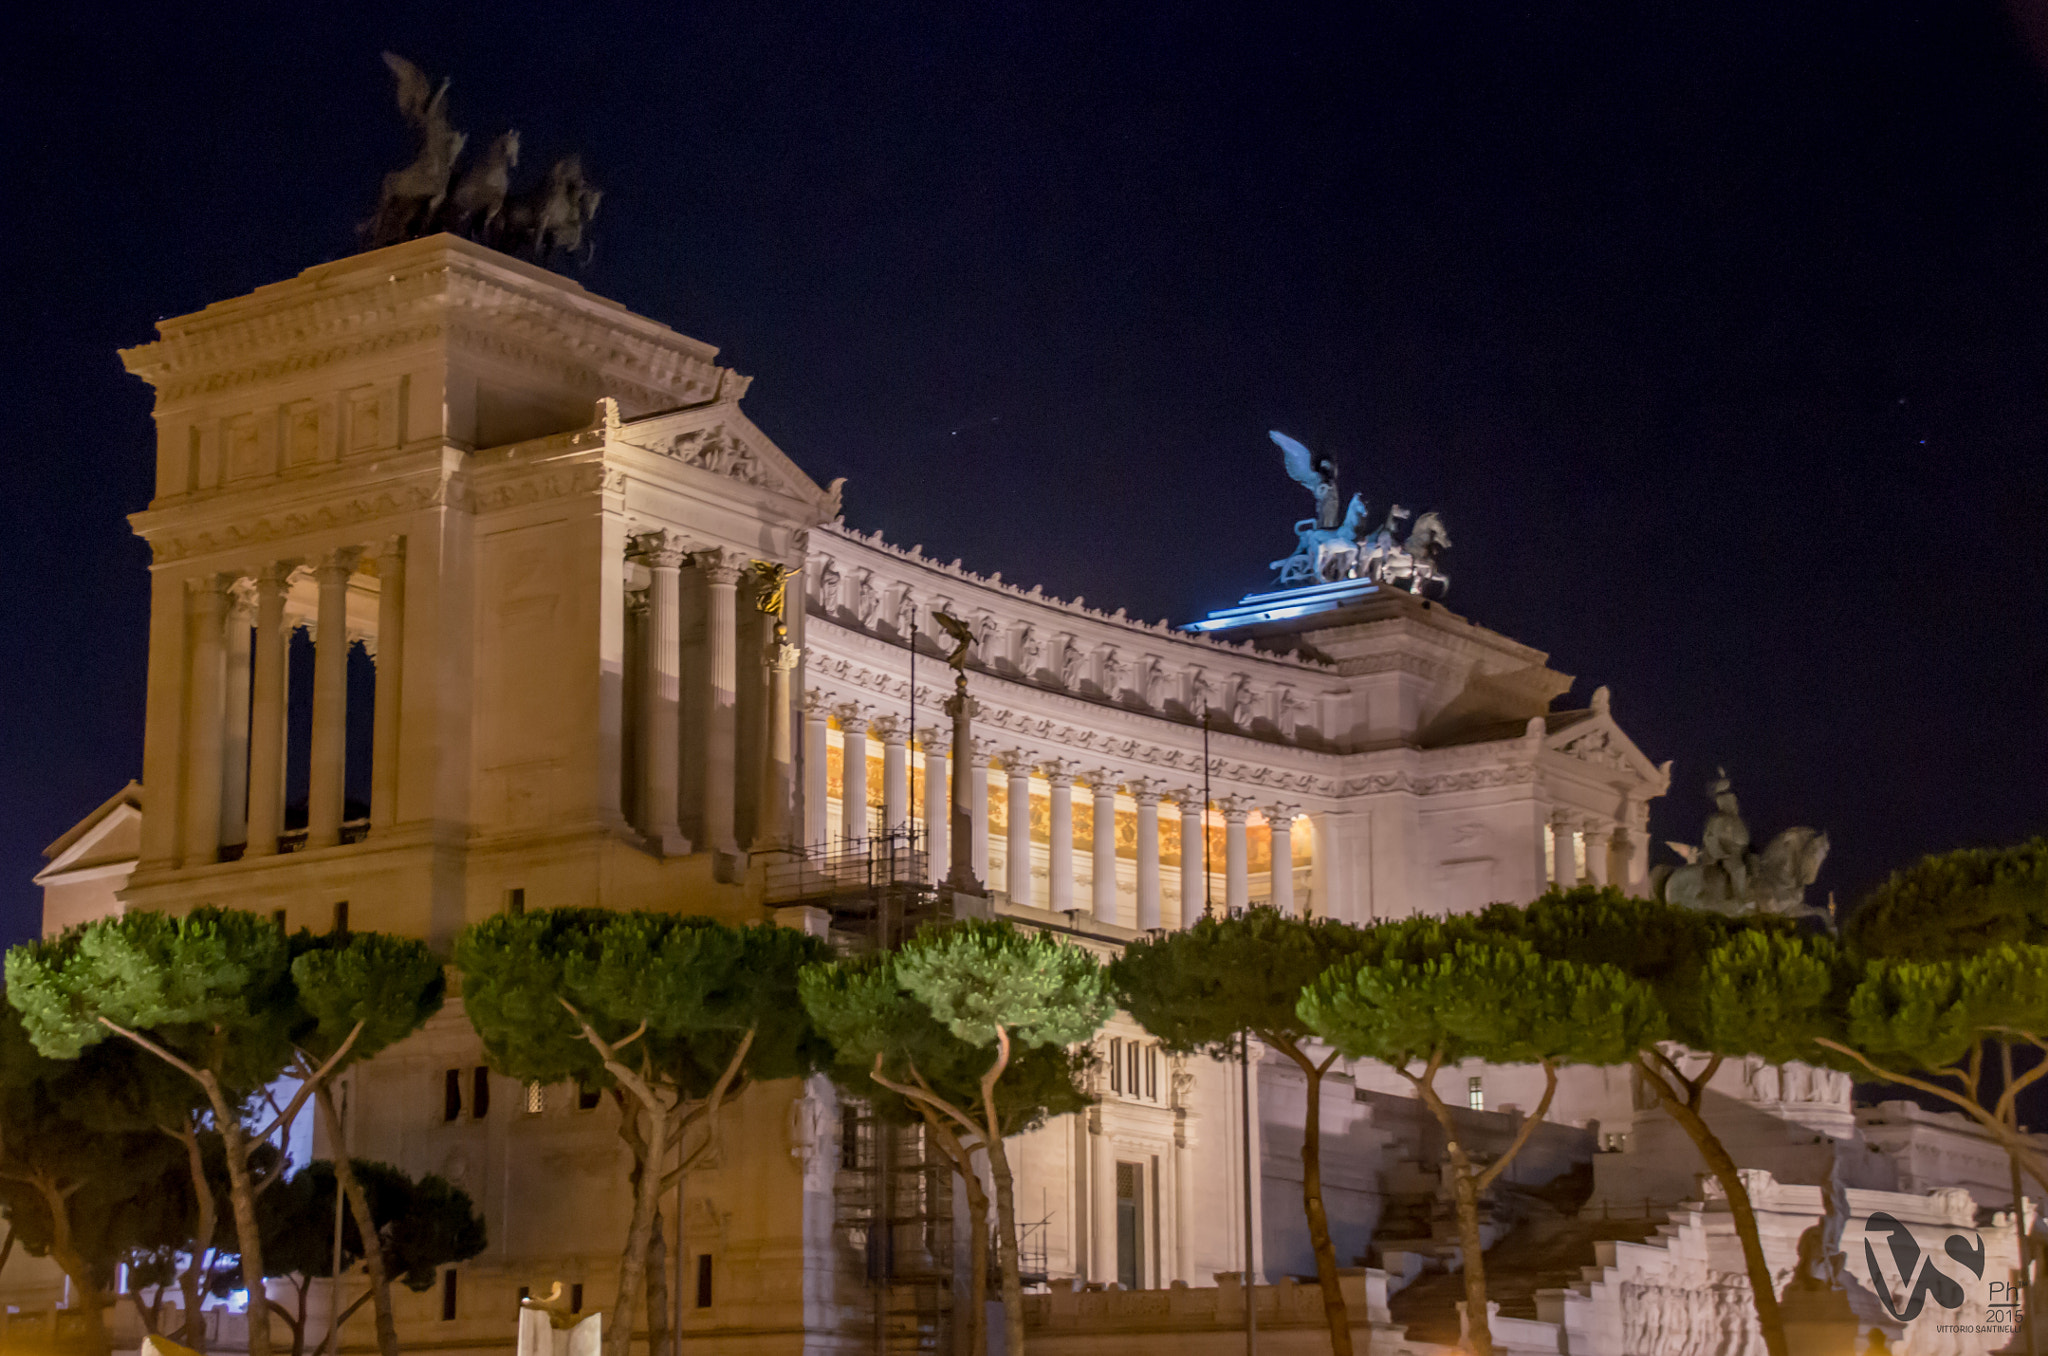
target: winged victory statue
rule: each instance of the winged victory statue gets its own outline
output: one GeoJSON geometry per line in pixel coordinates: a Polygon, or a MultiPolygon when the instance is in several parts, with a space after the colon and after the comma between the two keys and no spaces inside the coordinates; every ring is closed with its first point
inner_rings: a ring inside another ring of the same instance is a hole
{"type": "Polygon", "coordinates": [[[1438,556],[1452,545],[1440,514],[1431,511],[1416,519],[1404,541],[1399,534],[1400,524],[1413,516],[1409,510],[1394,504],[1380,528],[1366,532],[1367,501],[1354,493],[1340,516],[1336,466],[1330,459],[1317,457],[1301,442],[1277,430],[1268,434],[1281,451],[1287,475],[1315,495],[1316,514],[1294,523],[1298,546],[1293,555],[1271,563],[1281,586],[1301,586],[1361,578],[1421,595],[1433,584],[1439,597],[1448,588],[1448,575],[1438,567],[1438,556]]]}

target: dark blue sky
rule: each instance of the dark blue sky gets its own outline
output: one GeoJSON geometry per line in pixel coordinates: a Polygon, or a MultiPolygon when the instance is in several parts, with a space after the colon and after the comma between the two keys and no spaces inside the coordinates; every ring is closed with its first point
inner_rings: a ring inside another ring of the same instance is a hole
{"type": "Polygon", "coordinates": [[[709,342],[757,379],[749,410],[815,476],[849,475],[848,520],[1055,592],[1185,621],[1262,583],[1305,505],[1263,435],[1278,426],[1342,461],[1346,487],[1447,514],[1456,610],[1551,652],[1556,667],[1613,687],[1617,714],[1653,758],[1678,761],[1657,835],[1694,837],[1712,765],[1727,763],[1760,835],[1803,821],[1834,835],[1822,886],[1850,897],[1919,852],[2040,832],[2048,806],[2048,84],[2022,35],[2037,16],[1974,3],[1724,3],[1707,6],[823,5],[42,6],[13,30],[0,81],[10,145],[0,623],[12,649],[0,673],[0,938],[33,928],[39,849],[139,769],[147,555],[123,521],[150,493],[149,393],[114,358],[153,324],[348,251],[382,174],[411,155],[377,51],[387,46],[454,80],[450,109],[478,146],[509,124],[524,132],[529,173],[574,148],[606,192],[585,284],[709,342]]]}

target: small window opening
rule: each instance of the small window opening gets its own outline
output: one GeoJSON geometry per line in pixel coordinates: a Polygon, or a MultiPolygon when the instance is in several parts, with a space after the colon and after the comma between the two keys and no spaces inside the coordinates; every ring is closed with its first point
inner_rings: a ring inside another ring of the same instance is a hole
{"type": "Polygon", "coordinates": [[[349,901],[341,900],[334,903],[333,914],[333,924],[332,931],[339,935],[346,935],[349,931],[349,901]]]}
{"type": "Polygon", "coordinates": [[[531,1082],[526,1085],[525,1096],[525,1109],[528,1115],[537,1115],[543,1113],[546,1107],[546,1088],[541,1082],[531,1082]]]}
{"type": "Polygon", "coordinates": [[[840,1133],[840,1166],[842,1171],[858,1171],[861,1166],[861,1138],[859,1118],[853,1110],[847,1109],[842,1114],[840,1133]]]}
{"type": "Polygon", "coordinates": [[[525,912],[525,889],[521,887],[514,887],[508,890],[507,899],[507,910],[510,915],[515,917],[522,916],[525,912]]]}
{"type": "Polygon", "coordinates": [[[272,920],[280,930],[287,930],[287,910],[283,908],[277,908],[272,911],[272,920]]]}
{"type": "Polygon", "coordinates": [[[458,1293],[458,1272],[452,1267],[444,1270],[441,1298],[441,1321],[453,1321],[457,1316],[458,1293]]]}
{"type": "Polygon", "coordinates": [[[584,1299],[584,1286],[582,1282],[572,1283],[570,1294],[570,1305],[572,1313],[580,1313],[583,1307],[584,1299]]]}
{"type": "Polygon", "coordinates": [[[460,1118],[462,1110],[462,1078],[460,1069],[447,1069],[444,1076],[444,1122],[453,1122],[460,1118]]]}
{"type": "Polygon", "coordinates": [[[1119,1038],[1112,1038],[1110,1042],[1109,1061],[1109,1070],[1111,1091],[1121,1093],[1123,1089],[1122,1055],[1123,1041],[1119,1038]]]}
{"type": "Polygon", "coordinates": [[[490,1105],[490,1089],[489,1072],[486,1067],[478,1066],[473,1071],[471,1112],[473,1119],[481,1120],[487,1116],[490,1105]]]}
{"type": "Polygon", "coordinates": [[[1468,1108],[1475,1111],[1485,1111],[1485,1098],[1482,1079],[1478,1077],[1470,1077],[1468,1081],[1468,1108]]]}
{"type": "Polygon", "coordinates": [[[712,1255],[708,1254],[699,1254],[697,1258],[695,1308],[706,1309],[712,1307],[713,1293],[712,1255]]]}
{"type": "Polygon", "coordinates": [[[584,1086],[579,1086],[577,1092],[577,1110],[582,1111],[591,1111],[596,1109],[600,1102],[602,1095],[601,1089],[584,1086]]]}

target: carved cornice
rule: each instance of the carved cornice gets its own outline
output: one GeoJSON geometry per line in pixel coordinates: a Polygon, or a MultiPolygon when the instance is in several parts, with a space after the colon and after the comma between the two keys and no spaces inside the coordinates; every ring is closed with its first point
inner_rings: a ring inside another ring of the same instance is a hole
{"type": "Polygon", "coordinates": [[[457,475],[430,482],[389,488],[320,505],[268,513],[247,524],[228,523],[185,531],[155,527],[150,512],[130,516],[137,532],[149,541],[156,564],[243,550],[251,547],[378,521],[436,507],[467,508],[467,483],[457,475]]]}

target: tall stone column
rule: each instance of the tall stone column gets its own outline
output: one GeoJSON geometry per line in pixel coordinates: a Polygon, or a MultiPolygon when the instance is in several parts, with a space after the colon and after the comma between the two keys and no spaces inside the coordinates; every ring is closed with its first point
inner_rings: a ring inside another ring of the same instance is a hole
{"type": "Polygon", "coordinates": [[[1020,749],[1011,749],[1003,753],[1007,782],[1007,819],[1006,886],[1011,902],[1017,905],[1032,904],[1029,782],[1031,761],[1029,754],[1020,749]]]}
{"type": "Polygon", "coordinates": [[[282,794],[285,760],[287,663],[289,632],[285,624],[284,603],[292,564],[287,562],[268,565],[257,577],[248,809],[248,856],[276,855],[282,825],[282,794]]]}
{"type": "Polygon", "coordinates": [[[1089,1115],[1090,1141],[1090,1166],[1088,1186],[1090,1222],[1088,1244],[1089,1271],[1091,1280],[1106,1284],[1117,1280],[1116,1162],[1114,1144],[1105,1122],[1105,1108],[1098,1106],[1089,1115]]]}
{"type": "Polygon", "coordinates": [[[803,846],[809,850],[821,851],[826,848],[829,836],[828,811],[829,785],[828,700],[819,689],[807,689],[804,699],[803,846]]]}
{"type": "Polygon", "coordinates": [[[708,589],[707,628],[708,677],[710,686],[703,771],[706,847],[718,853],[737,853],[735,832],[737,696],[736,585],[745,563],[736,553],[716,548],[696,553],[693,563],[704,573],[708,589]]]}
{"type": "Polygon", "coordinates": [[[869,721],[858,705],[848,704],[839,710],[843,747],[841,845],[848,850],[859,850],[868,838],[867,774],[867,752],[869,721]]]}
{"type": "Polygon", "coordinates": [[[1562,889],[1570,889],[1577,885],[1576,855],[1572,819],[1559,813],[1552,818],[1553,844],[1552,883],[1562,889]]]}
{"type": "Polygon", "coordinates": [[[1252,804],[1242,797],[1230,796],[1220,802],[1226,825],[1225,905],[1228,910],[1242,910],[1249,905],[1248,842],[1247,823],[1252,804]]]}
{"type": "Polygon", "coordinates": [[[1208,901],[1205,855],[1205,817],[1202,791],[1198,788],[1185,788],[1175,795],[1179,808],[1180,844],[1181,926],[1190,929],[1203,917],[1208,901]]]}
{"type": "Polygon", "coordinates": [[[1297,806],[1289,804],[1276,804],[1264,808],[1270,835],[1270,900],[1273,907],[1284,916],[1294,916],[1295,910],[1291,825],[1299,811],[1297,806]]]}
{"type": "Polygon", "coordinates": [[[254,618],[254,589],[247,581],[237,581],[228,600],[224,647],[225,686],[223,728],[223,761],[220,838],[222,846],[246,847],[250,740],[252,643],[251,628],[254,618]]]}
{"type": "Polygon", "coordinates": [[[801,661],[802,649],[788,641],[786,627],[777,617],[765,657],[767,671],[768,735],[756,823],[756,842],[763,847],[788,847],[790,836],[790,806],[793,777],[793,751],[791,697],[792,675],[801,661]]]}
{"type": "Polygon", "coordinates": [[[1117,893],[1115,804],[1116,782],[1114,774],[1106,770],[1098,770],[1089,775],[1093,797],[1092,878],[1091,903],[1094,916],[1100,922],[1113,923],[1117,921],[1117,893]]]}
{"type": "Polygon", "coordinates": [[[922,756],[922,811],[928,879],[935,884],[949,877],[951,864],[950,841],[951,789],[948,776],[947,760],[948,732],[943,727],[933,726],[915,731],[922,756]]]}
{"type": "Polygon", "coordinates": [[[181,858],[187,867],[215,862],[221,839],[224,695],[224,630],[227,596],[222,580],[211,576],[192,585],[188,595],[190,675],[187,688],[190,698],[185,761],[186,783],[183,796],[186,812],[181,858]]]}
{"type": "Polygon", "coordinates": [[[397,820],[401,698],[403,677],[404,590],[405,584],[405,538],[393,537],[384,544],[376,559],[379,587],[378,622],[375,651],[376,675],[373,704],[373,744],[371,818],[372,832],[392,826],[397,820]]]}
{"type": "Polygon", "coordinates": [[[1044,767],[1049,787],[1048,909],[1058,913],[1074,912],[1074,859],[1072,793],[1074,774],[1071,764],[1055,758],[1044,767]]]}
{"type": "Polygon", "coordinates": [[[1591,825],[1585,831],[1586,882],[1597,887],[1605,887],[1610,881],[1610,853],[1612,833],[1611,827],[1591,825]]]}
{"type": "Polygon", "coordinates": [[[1136,877],[1136,927],[1143,932],[1161,928],[1162,897],[1159,808],[1162,792],[1155,782],[1141,779],[1132,783],[1130,789],[1137,806],[1136,877]]]}
{"type": "Polygon", "coordinates": [[[359,556],[355,547],[333,551],[316,569],[318,596],[309,789],[308,849],[338,845],[344,812],[347,728],[347,662],[349,646],[346,612],[348,586],[359,556]]]}
{"type": "MultiPolygon", "coordinates": [[[[991,855],[989,812],[989,768],[993,751],[991,741],[973,738],[970,755],[966,760],[970,771],[969,787],[971,818],[970,850],[973,879],[980,882],[989,882],[991,855]]],[[[959,731],[962,727],[957,723],[954,744],[956,770],[961,764],[959,731]]]]}
{"type": "Polygon", "coordinates": [[[908,724],[894,714],[874,718],[873,731],[880,735],[883,745],[883,823],[885,832],[892,834],[906,831],[911,817],[908,770],[908,724]]]}
{"type": "Polygon", "coordinates": [[[639,805],[641,835],[664,856],[686,854],[691,850],[679,823],[681,626],[679,570],[686,555],[667,533],[654,531],[636,540],[634,551],[649,572],[640,693],[639,805]]]}

